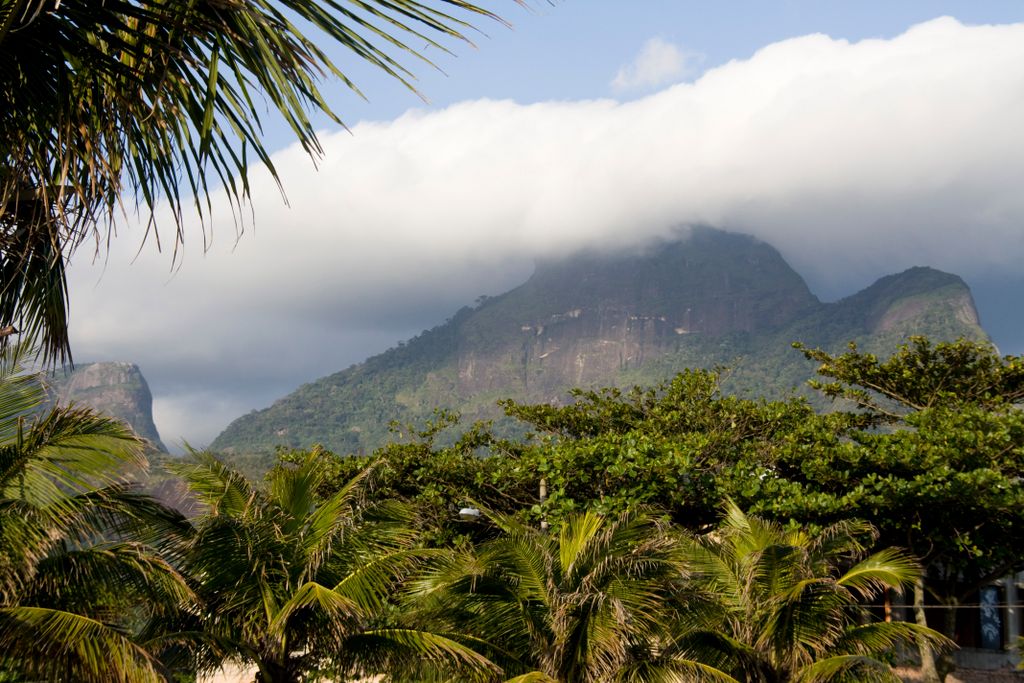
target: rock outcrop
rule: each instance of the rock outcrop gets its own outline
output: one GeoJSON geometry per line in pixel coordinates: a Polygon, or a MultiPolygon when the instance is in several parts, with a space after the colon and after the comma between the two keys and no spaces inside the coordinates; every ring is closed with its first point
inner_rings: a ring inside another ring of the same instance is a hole
{"type": "Polygon", "coordinates": [[[211,448],[241,452],[271,451],[275,446],[307,447],[316,442],[341,452],[369,450],[389,437],[386,426],[392,419],[407,424],[424,420],[436,407],[453,408],[468,418],[501,418],[495,400],[506,397],[535,402],[565,401],[568,388],[659,383],[685,367],[729,366],[723,385],[725,391],[776,398],[799,388],[814,374],[814,367],[790,347],[795,340],[839,352],[853,339],[870,353],[887,354],[911,334],[923,334],[938,340],[984,338],[967,284],[955,275],[918,267],[883,279],[859,293],[835,303],[821,303],[775,249],[751,237],[702,228],[685,239],[626,254],[588,253],[539,264],[534,275],[520,287],[461,310],[445,323],[363,363],[299,388],[268,408],[237,419],[212,443],[211,448]]]}
{"type": "Polygon", "coordinates": [[[153,419],[152,408],[153,399],[148,385],[137,365],[125,362],[103,362],[77,365],[71,373],[55,373],[50,380],[51,391],[59,403],[71,403],[89,407],[101,413],[124,421],[141,437],[147,440],[155,450],[166,452],[166,448],[162,442],[153,419]]]}

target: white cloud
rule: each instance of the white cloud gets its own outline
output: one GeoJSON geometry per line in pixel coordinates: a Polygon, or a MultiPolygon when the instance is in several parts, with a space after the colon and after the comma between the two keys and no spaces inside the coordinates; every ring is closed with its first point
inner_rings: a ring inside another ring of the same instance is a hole
{"type": "Polygon", "coordinates": [[[412,112],[392,122],[358,124],[351,133],[326,135],[319,172],[295,147],[275,156],[292,208],[284,207],[271,180],[262,173],[252,180],[256,224],[235,247],[226,211],[210,254],[202,257],[195,231],[181,271],[169,277],[169,258],[149,248],[129,267],[139,242],[130,234],[119,236],[103,277],[82,258],[72,268],[73,339],[79,360],[120,359],[138,361],[178,433],[159,423],[165,441],[205,442],[243,406],[261,407],[301,382],[339,369],[439,321],[482,293],[495,294],[525,278],[533,258],[589,245],[626,245],[666,234],[679,224],[707,223],[756,235],[778,247],[820,294],[849,293],[881,275],[921,264],[961,273],[1016,273],[1024,259],[1024,68],[1024,25],[966,27],[947,17],[920,25],[895,38],[854,43],[813,35],[769,45],[750,58],[712,69],[697,80],[625,104],[609,100],[522,105],[486,100],[466,102],[435,113],[412,112]],[[190,433],[189,396],[196,396],[190,433]]]}
{"type": "Polygon", "coordinates": [[[631,63],[620,68],[610,84],[615,93],[633,90],[647,90],[673,83],[696,74],[697,66],[704,57],[697,53],[687,51],[661,38],[655,37],[646,41],[641,50],[631,63]]]}

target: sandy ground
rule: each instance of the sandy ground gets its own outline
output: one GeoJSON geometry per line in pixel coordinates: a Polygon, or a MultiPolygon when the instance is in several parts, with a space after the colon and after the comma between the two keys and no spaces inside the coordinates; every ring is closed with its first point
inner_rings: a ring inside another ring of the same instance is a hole
{"type": "MultiPolygon", "coordinates": [[[[992,671],[973,669],[959,669],[948,677],[946,683],[1024,683],[1024,671],[1012,671],[1008,670],[992,671]]],[[[199,678],[198,683],[253,683],[256,671],[255,667],[243,667],[235,665],[228,665],[218,672],[199,678]]],[[[917,669],[909,667],[901,667],[896,669],[897,673],[905,683],[918,683],[922,680],[917,669]]]]}
{"type": "MultiPolygon", "coordinates": [[[[255,677],[257,671],[256,667],[243,667],[236,665],[230,665],[225,667],[218,672],[199,677],[197,683],[252,683],[255,677]]],[[[376,679],[364,679],[362,683],[375,683],[376,679]]]]}
{"type": "Polygon", "coordinates": [[[255,667],[244,667],[237,665],[227,665],[218,672],[199,677],[197,683],[252,683],[255,677],[257,671],[255,667]]]}
{"type": "MultiPolygon", "coordinates": [[[[959,669],[946,678],[946,683],[1024,683],[1024,671],[965,669],[959,669]]],[[[897,673],[905,683],[917,683],[922,680],[917,669],[905,667],[896,668],[897,673]]]]}

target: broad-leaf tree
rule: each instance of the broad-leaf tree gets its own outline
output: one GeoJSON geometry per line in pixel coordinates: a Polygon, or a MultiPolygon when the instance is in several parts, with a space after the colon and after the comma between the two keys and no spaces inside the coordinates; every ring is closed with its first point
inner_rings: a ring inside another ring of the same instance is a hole
{"type": "MultiPolygon", "coordinates": [[[[1021,567],[1019,548],[1024,539],[1024,413],[1018,403],[1024,395],[1024,360],[1014,356],[1001,357],[990,344],[962,340],[938,344],[916,336],[885,360],[852,348],[837,356],[820,350],[802,349],[807,357],[821,363],[819,371],[827,380],[815,384],[828,395],[848,400],[845,406],[855,405],[852,421],[885,428],[850,432],[844,440],[823,434],[783,450],[770,468],[763,468],[762,496],[746,501],[753,509],[770,516],[820,522],[852,516],[870,520],[880,530],[882,544],[906,547],[924,562],[927,574],[915,585],[914,602],[917,622],[925,623],[925,592],[929,591],[939,604],[949,607],[945,623],[933,624],[953,636],[957,607],[983,586],[1021,567]]],[[[927,679],[940,681],[954,665],[950,657],[936,663],[925,642],[921,647],[927,679]]]]}
{"type": "Polygon", "coordinates": [[[371,470],[364,483],[369,496],[379,499],[398,499],[414,505],[417,511],[416,522],[421,531],[420,543],[432,546],[446,545],[485,530],[479,525],[453,524],[460,509],[471,504],[481,504],[489,509],[510,514],[530,510],[537,502],[537,479],[530,460],[524,461],[520,456],[523,444],[496,438],[485,423],[473,424],[452,441],[445,438],[460,428],[458,414],[442,410],[421,426],[392,426],[395,439],[367,456],[335,454],[316,446],[309,450],[280,451],[277,455],[280,468],[303,462],[315,452],[325,471],[317,494],[327,498],[364,470],[371,470]]]}
{"type": "Polygon", "coordinates": [[[818,419],[811,407],[799,398],[788,401],[759,401],[721,394],[718,371],[687,370],[654,388],[576,390],[574,403],[564,406],[518,404],[511,400],[502,402],[507,413],[525,422],[541,436],[534,445],[508,466],[547,481],[548,499],[538,510],[553,521],[576,510],[591,509],[605,513],[616,513],[647,504],[667,510],[677,522],[695,531],[714,523],[720,513],[720,502],[727,492],[724,474],[740,463],[769,461],[780,444],[818,419]]]}

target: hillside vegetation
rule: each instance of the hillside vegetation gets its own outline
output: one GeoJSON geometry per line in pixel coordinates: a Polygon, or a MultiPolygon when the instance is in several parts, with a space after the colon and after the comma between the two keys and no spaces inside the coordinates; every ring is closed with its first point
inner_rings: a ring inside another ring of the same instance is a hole
{"type": "Polygon", "coordinates": [[[498,399],[563,403],[570,387],[653,385],[686,368],[729,367],[722,381],[725,392],[751,396],[778,397],[803,388],[815,366],[790,347],[796,341],[837,352],[855,340],[865,352],[885,353],[914,333],[937,340],[988,339],[980,326],[969,288],[959,277],[922,266],[883,278],[863,291],[835,303],[822,303],[773,247],[748,236],[704,228],[694,230],[688,239],[666,242],[633,253],[584,253],[560,260],[539,263],[533,276],[520,287],[460,310],[446,322],[369,360],[301,387],[269,407],[238,418],[210,446],[215,450],[237,453],[271,452],[278,446],[293,448],[319,443],[336,452],[366,453],[387,441],[389,422],[419,423],[439,407],[457,410],[467,419],[495,419],[499,434],[516,429],[495,405],[498,399]]]}

